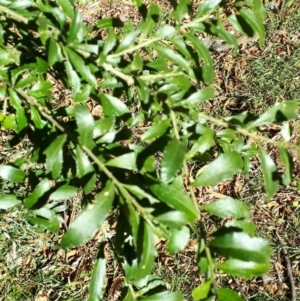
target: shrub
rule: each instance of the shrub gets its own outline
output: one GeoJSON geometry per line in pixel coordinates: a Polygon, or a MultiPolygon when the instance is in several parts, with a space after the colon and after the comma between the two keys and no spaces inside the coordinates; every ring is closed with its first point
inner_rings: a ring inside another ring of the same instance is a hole
{"type": "MultiPolygon", "coordinates": [[[[247,205],[230,197],[199,206],[194,191],[194,187],[214,185],[230,178],[239,173],[249,174],[251,157],[259,155],[268,199],[272,198],[279,186],[279,178],[275,164],[260,143],[269,143],[279,148],[285,171],[281,182],[288,186],[292,181],[292,166],[287,147],[300,148],[289,142],[289,120],[297,117],[298,105],[295,100],[279,104],[258,117],[248,112],[222,118],[213,117],[200,109],[200,104],[214,97],[214,68],[211,54],[201,37],[205,33],[218,37],[233,47],[233,52],[238,53],[237,37],[225,28],[224,21],[242,35],[257,36],[262,46],[265,38],[264,25],[265,11],[259,0],[235,1],[207,0],[192,11],[191,0],[172,1],[173,9],[163,23],[161,9],[153,3],[147,8],[141,0],[135,0],[142,19],[138,25],[111,18],[102,19],[90,28],[84,25],[81,15],[75,8],[76,0],[40,1],[1,1],[0,46],[1,68],[0,72],[2,111],[0,117],[2,128],[11,134],[10,147],[24,141],[27,150],[14,161],[0,165],[0,175],[3,182],[24,183],[27,190],[26,196],[13,193],[1,194],[0,208],[6,210],[20,203],[32,213],[28,221],[58,234],[61,222],[59,206],[81,190],[83,197],[83,212],[74,221],[61,240],[62,247],[71,248],[81,245],[94,237],[113,208],[118,215],[114,249],[124,275],[123,300],[182,300],[182,293],[161,291],[161,283],[151,273],[156,255],[155,236],[167,239],[167,252],[175,253],[185,248],[196,221],[203,223],[200,217],[200,209],[222,218],[233,217],[210,237],[203,230],[199,242],[197,261],[200,273],[206,275],[206,281],[192,292],[193,300],[242,300],[237,293],[228,289],[216,287],[215,269],[239,277],[250,278],[268,272],[271,251],[266,241],[254,236],[254,226],[249,217],[247,205]],[[283,141],[273,141],[258,132],[261,125],[282,122],[283,141]],[[72,96],[71,105],[55,98],[54,85],[72,96]],[[201,168],[196,175],[189,175],[189,165],[196,162],[201,168]],[[86,104],[97,104],[100,110],[97,114],[86,104]],[[188,13],[190,20],[184,23],[183,19],[188,13]],[[222,264],[216,259],[223,256],[222,264]]],[[[105,290],[105,268],[104,243],[107,238],[103,232],[90,286],[89,300],[100,300],[105,290]]]]}

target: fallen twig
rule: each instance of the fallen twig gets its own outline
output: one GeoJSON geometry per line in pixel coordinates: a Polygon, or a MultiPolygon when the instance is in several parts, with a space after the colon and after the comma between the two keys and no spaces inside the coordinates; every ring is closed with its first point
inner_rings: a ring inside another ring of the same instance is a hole
{"type": "Polygon", "coordinates": [[[276,230],[276,234],[280,242],[281,246],[281,253],[285,261],[286,265],[287,276],[289,280],[290,285],[290,289],[291,301],[296,301],[296,292],[294,279],[292,271],[292,268],[290,260],[288,256],[288,253],[285,247],[284,246],[283,241],[277,232],[276,230]]]}

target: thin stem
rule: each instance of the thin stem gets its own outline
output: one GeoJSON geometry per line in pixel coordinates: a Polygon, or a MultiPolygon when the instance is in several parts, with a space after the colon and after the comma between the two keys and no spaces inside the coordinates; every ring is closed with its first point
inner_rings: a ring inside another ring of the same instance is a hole
{"type": "Polygon", "coordinates": [[[211,253],[209,247],[205,247],[206,258],[207,258],[209,266],[210,278],[214,287],[215,293],[217,297],[217,286],[215,278],[214,269],[214,262],[213,264],[211,253]]]}
{"type": "Polygon", "coordinates": [[[142,48],[147,46],[157,41],[162,40],[162,39],[163,38],[157,37],[145,41],[139,44],[128,48],[118,53],[112,54],[107,56],[107,61],[109,61],[109,59],[119,57],[126,54],[131,53],[142,48]]]}
{"type": "Polygon", "coordinates": [[[27,95],[23,90],[17,89],[16,91],[30,104],[36,106],[42,116],[46,119],[54,126],[62,132],[66,134],[74,143],[79,145],[80,147],[94,162],[106,175],[114,184],[119,190],[126,200],[130,201],[139,213],[149,222],[152,227],[155,227],[150,221],[154,219],[154,217],[144,209],[126,189],[121,182],[119,182],[116,178],[106,166],[97,157],[89,148],[83,145],[78,144],[73,138],[71,134],[50,115],[48,109],[42,106],[33,98],[27,95]]]}
{"type": "Polygon", "coordinates": [[[12,10],[7,7],[6,7],[2,5],[0,5],[0,12],[2,11],[4,13],[11,16],[13,18],[17,20],[26,24],[28,23],[28,19],[12,10]]]}
{"type": "Polygon", "coordinates": [[[128,86],[132,86],[134,84],[134,80],[132,76],[125,74],[119,70],[115,68],[111,65],[106,63],[103,63],[103,67],[106,71],[110,72],[116,76],[120,78],[126,82],[128,86]]]}
{"type": "Polygon", "coordinates": [[[168,73],[162,73],[156,74],[142,75],[137,78],[139,78],[143,80],[148,81],[159,79],[164,79],[170,77],[184,76],[184,73],[180,72],[173,72],[175,73],[170,72],[168,73]]]}
{"type": "MultiPolygon", "coordinates": [[[[296,144],[284,141],[276,141],[266,137],[258,135],[257,132],[251,132],[245,129],[236,127],[235,130],[243,135],[251,138],[257,141],[266,142],[266,143],[274,145],[278,147],[287,148],[292,148],[297,150],[300,151],[300,146],[296,144]]],[[[230,127],[230,124],[222,120],[205,114],[201,112],[200,112],[198,116],[217,125],[228,128],[230,127]]]]}

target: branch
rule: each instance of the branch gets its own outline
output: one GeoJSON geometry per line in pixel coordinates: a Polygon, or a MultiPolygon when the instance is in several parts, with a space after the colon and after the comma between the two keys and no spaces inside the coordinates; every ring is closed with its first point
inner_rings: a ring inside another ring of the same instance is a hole
{"type": "Polygon", "coordinates": [[[26,24],[28,24],[28,19],[14,11],[10,9],[9,8],[2,5],[0,5],[0,12],[2,11],[4,13],[11,16],[13,18],[17,20],[26,24]]]}
{"type": "MultiPolygon", "coordinates": [[[[276,141],[268,138],[264,136],[260,136],[257,132],[251,132],[247,130],[242,128],[236,127],[235,130],[245,136],[247,136],[257,141],[266,142],[266,143],[274,145],[278,147],[287,148],[292,148],[297,150],[300,151],[300,145],[284,141],[276,141]]],[[[232,126],[228,123],[220,119],[207,115],[204,113],[200,112],[198,115],[199,117],[211,122],[217,125],[228,128],[232,126]]]]}
{"type": "Polygon", "coordinates": [[[66,134],[71,141],[76,145],[77,144],[94,162],[106,175],[114,184],[119,190],[124,197],[126,201],[130,201],[136,209],[150,225],[150,226],[154,227],[151,221],[155,218],[143,208],[136,200],[118,180],[105,165],[105,164],[101,162],[93,152],[87,147],[78,143],[66,129],[60,124],[51,116],[51,112],[45,107],[41,105],[33,98],[20,89],[16,89],[16,91],[25,101],[31,105],[35,106],[39,111],[42,116],[46,119],[55,127],[62,132],[66,134]]]}

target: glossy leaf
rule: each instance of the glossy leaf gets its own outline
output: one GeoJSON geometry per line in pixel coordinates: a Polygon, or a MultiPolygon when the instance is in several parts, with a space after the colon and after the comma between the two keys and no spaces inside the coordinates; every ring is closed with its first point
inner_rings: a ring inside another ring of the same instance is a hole
{"type": "Polygon", "coordinates": [[[214,91],[215,93],[214,87],[210,86],[202,89],[201,89],[194,93],[186,99],[183,103],[184,104],[196,104],[200,102],[208,100],[214,97],[214,91]]]}
{"type": "Polygon", "coordinates": [[[192,44],[195,48],[198,53],[199,57],[203,59],[204,63],[202,67],[203,71],[203,74],[202,74],[204,82],[208,84],[210,83],[214,83],[214,71],[212,58],[210,53],[206,46],[197,38],[193,35],[187,33],[186,37],[192,44]]]}
{"type": "Polygon", "coordinates": [[[47,158],[46,160],[46,164],[47,172],[52,172],[53,177],[56,179],[60,175],[62,168],[63,161],[62,154],[62,149],[66,140],[66,136],[67,135],[63,134],[62,135],[58,135],[54,140],[47,148],[44,152],[47,158]]]}
{"type": "Polygon", "coordinates": [[[72,22],[69,30],[68,33],[67,43],[70,43],[74,42],[75,39],[78,39],[81,43],[83,39],[84,38],[82,25],[83,26],[81,15],[78,11],[75,11],[74,16],[74,17],[72,20],[72,22]]]}
{"type": "Polygon", "coordinates": [[[93,136],[93,131],[95,126],[94,121],[94,119],[87,106],[83,105],[80,105],[75,107],[75,117],[78,129],[79,135],[79,142],[80,142],[82,146],[86,146],[91,149],[94,147],[93,136]]]}
{"type": "Polygon", "coordinates": [[[54,38],[50,38],[49,43],[48,56],[48,60],[49,66],[53,66],[56,62],[61,62],[63,57],[62,58],[62,53],[61,48],[59,44],[54,38]]]}
{"type": "Polygon", "coordinates": [[[299,110],[299,103],[296,101],[287,101],[274,106],[265,112],[248,127],[250,129],[256,128],[257,127],[275,122],[279,122],[293,119],[297,118],[299,110]]]}
{"type": "Polygon", "coordinates": [[[195,208],[193,201],[190,199],[188,195],[183,192],[170,185],[164,184],[155,184],[150,187],[150,188],[153,193],[163,202],[170,206],[170,207],[175,209],[179,211],[183,211],[189,218],[189,222],[193,223],[197,217],[198,215],[198,208],[195,208]]]}
{"type": "Polygon", "coordinates": [[[183,227],[177,230],[176,228],[170,229],[171,235],[170,239],[169,239],[167,247],[167,251],[171,253],[175,253],[184,249],[186,246],[189,240],[190,236],[190,229],[186,226],[183,227]]]}
{"type": "Polygon", "coordinates": [[[250,279],[254,277],[260,276],[268,272],[270,267],[269,261],[262,262],[258,262],[249,260],[247,260],[230,259],[219,265],[218,266],[219,270],[220,269],[227,274],[230,274],[239,277],[250,279]]]}
{"type": "Polygon", "coordinates": [[[283,184],[287,186],[288,185],[291,183],[292,179],[292,168],[293,164],[292,163],[292,159],[288,151],[284,148],[279,148],[279,152],[282,163],[284,165],[285,169],[285,171],[283,175],[282,176],[282,180],[283,184]]]}
{"type": "Polygon", "coordinates": [[[50,210],[44,207],[41,208],[36,210],[31,211],[36,216],[34,217],[28,217],[28,221],[31,223],[35,224],[43,228],[45,228],[54,233],[58,233],[60,228],[60,226],[58,218],[56,214],[55,214],[50,210]]]}
{"type": "Polygon", "coordinates": [[[101,243],[98,252],[96,261],[94,265],[92,274],[89,287],[89,296],[87,301],[97,301],[101,300],[105,291],[106,287],[105,281],[106,269],[106,261],[104,251],[104,247],[105,247],[104,243],[101,243]]]}
{"type": "Polygon", "coordinates": [[[0,210],[7,210],[21,203],[21,202],[15,195],[11,194],[1,194],[0,197],[0,210]]]}
{"type": "Polygon", "coordinates": [[[130,170],[137,170],[136,161],[136,153],[132,152],[122,155],[121,155],[112,159],[107,162],[106,163],[107,166],[117,167],[118,168],[122,168],[130,170]]]}
{"type": "Polygon", "coordinates": [[[4,179],[12,182],[19,183],[23,181],[26,176],[26,173],[19,169],[9,165],[0,165],[0,177],[4,179]]]}
{"type": "Polygon", "coordinates": [[[226,228],[238,228],[245,232],[246,233],[250,236],[252,237],[254,236],[256,227],[255,226],[250,220],[246,219],[242,219],[240,220],[233,220],[228,222],[223,226],[226,228]]]}
{"type": "Polygon", "coordinates": [[[126,105],[119,99],[111,95],[107,94],[101,94],[101,102],[103,107],[103,111],[106,116],[113,116],[111,115],[121,116],[125,114],[130,112],[126,105]]]}
{"type": "Polygon", "coordinates": [[[236,292],[230,289],[224,288],[219,288],[217,292],[218,296],[218,300],[221,301],[243,301],[244,299],[236,292]]]}
{"type": "Polygon", "coordinates": [[[133,31],[128,33],[127,33],[121,42],[116,51],[116,53],[122,52],[124,50],[128,48],[133,44],[134,44],[137,34],[137,32],[133,31]]]}
{"type": "Polygon", "coordinates": [[[75,95],[79,92],[80,88],[80,79],[77,73],[73,68],[72,64],[68,61],[64,62],[66,70],[68,77],[69,85],[72,89],[73,95],[75,95]]]}
{"type": "Polygon", "coordinates": [[[194,181],[193,186],[205,186],[214,185],[221,182],[229,179],[233,177],[237,173],[242,171],[244,163],[240,155],[237,152],[234,151],[223,154],[221,154],[218,158],[208,165],[200,175],[200,176],[196,178],[195,183],[194,181]]]}
{"type": "Polygon", "coordinates": [[[24,202],[24,206],[27,208],[31,208],[32,207],[38,202],[40,198],[44,196],[50,189],[51,188],[49,180],[46,178],[44,178],[34,189],[32,192],[24,202]]]}
{"type": "Polygon", "coordinates": [[[158,294],[151,295],[145,298],[141,299],[141,301],[160,301],[164,300],[165,301],[181,301],[183,300],[183,296],[182,293],[178,292],[162,292],[160,293],[156,293],[158,294]]]}
{"type": "Polygon", "coordinates": [[[215,144],[215,132],[209,128],[207,128],[200,138],[194,143],[191,149],[188,154],[190,158],[191,158],[198,153],[203,154],[207,151],[211,149],[215,144]]]}
{"type": "Polygon", "coordinates": [[[12,105],[16,111],[16,119],[18,127],[17,133],[18,132],[19,132],[25,128],[28,124],[28,123],[25,111],[21,104],[21,101],[18,95],[14,90],[10,89],[9,90],[9,94],[10,100],[12,105]]]}
{"type": "Polygon", "coordinates": [[[170,119],[167,119],[160,122],[156,123],[150,128],[141,136],[141,140],[144,141],[149,141],[154,140],[164,135],[169,127],[170,123],[170,119]]]}
{"type": "Polygon", "coordinates": [[[211,281],[207,281],[205,282],[193,290],[192,293],[193,300],[198,301],[200,301],[206,299],[210,291],[211,287],[211,281]]]}
{"type": "Polygon", "coordinates": [[[275,194],[278,189],[279,185],[279,181],[276,166],[271,158],[261,146],[259,148],[259,155],[261,163],[265,187],[267,194],[268,199],[270,200],[275,194]]]}
{"type": "Polygon", "coordinates": [[[245,8],[240,8],[239,11],[240,15],[255,31],[258,35],[259,39],[259,43],[261,47],[264,43],[265,39],[265,31],[264,26],[262,20],[249,10],[245,8]]]}
{"type": "Polygon", "coordinates": [[[201,208],[213,215],[218,216],[222,218],[230,217],[234,217],[238,219],[243,218],[249,218],[248,206],[243,202],[232,198],[225,198],[223,199],[217,200],[201,206],[201,208]]]}
{"type": "Polygon", "coordinates": [[[230,233],[217,237],[210,242],[209,245],[213,250],[215,252],[227,258],[232,258],[247,261],[252,261],[265,264],[269,262],[271,253],[271,249],[266,241],[261,238],[251,237],[247,234],[242,232],[234,232],[230,233]]]}
{"type": "Polygon", "coordinates": [[[139,279],[144,277],[149,274],[152,270],[153,268],[153,264],[156,253],[154,235],[152,228],[144,221],[139,225],[138,241],[137,252],[138,256],[139,272],[137,276],[139,279]]]}
{"type": "Polygon", "coordinates": [[[173,179],[176,174],[180,169],[184,160],[186,152],[186,147],[184,143],[176,139],[171,139],[168,143],[164,150],[164,156],[162,161],[161,170],[161,178],[163,182],[168,183],[173,179]]]}
{"type": "Polygon", "coordinates": [[[65,185],[60,187],[56,190],[50,195],[49,199],[54,200],[67,200],[75,196],[78,190],[78,188],[77,187],[65,185]]]}
{"type": "Polygon", "coordinates": [[[160,46],[156,46],[155,44],[154,49],[158,52],[159,56],[163,57],[178,65],[181,68],[186,71],[189,76],[193,78],[195,78],[195,77],[194,73],[189,64],[185,59],[185,58],[173,50],[169,48],[164,48],[160,46]]]}
{"type": "Polygon", "coordinates": [[[62,239],[61,244],[63,248],[72,248],[80,245],[85,243],[91,239],[96,233],[104,222],[106,217],[110,210],[114,199],[114,185],[110,182],[95,198],[95,202],[88,205],[86,209],[77,217],[68,230],[64,235],[62,239]]]}
{"type": "Polygon", "coordinates": [[[66,47],[66,51],[69,59],[72,64],[77,72],[90,84],[94,87],[98,84],[97,83],[95,76],[93,75],[89,66],[83,59],[83,58],[70,48],[68,47],[66,47]]]}

